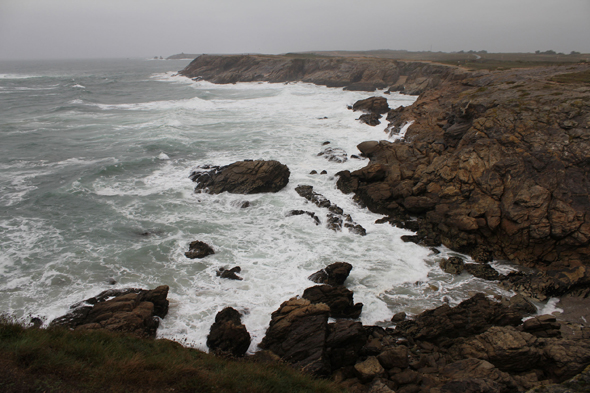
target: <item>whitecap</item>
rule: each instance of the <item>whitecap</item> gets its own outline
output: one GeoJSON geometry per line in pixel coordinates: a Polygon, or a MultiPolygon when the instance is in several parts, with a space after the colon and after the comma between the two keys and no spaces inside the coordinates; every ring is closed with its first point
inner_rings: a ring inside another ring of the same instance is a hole
{"type": "Polygon", "coordinates": [[[168,155],[163,152],[162,152],[158,155],[158,159],[163,160],[168,160],[171,158],[168,155]]]}

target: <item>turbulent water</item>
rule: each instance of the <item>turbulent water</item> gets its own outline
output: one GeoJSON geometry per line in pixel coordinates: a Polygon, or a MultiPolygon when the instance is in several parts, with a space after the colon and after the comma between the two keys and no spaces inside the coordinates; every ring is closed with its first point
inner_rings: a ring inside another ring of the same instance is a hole
{"type": "MultiPolygon", "coordinates": [[[[355,266],[346,284],[354,293],[355,301],[364,303],[362,323],[387,325],[394,312],[403,311],[414,314],[447,301],[453,305],[469,297],[470,291],[504,294],[493,285],[471,277],[443,274],[437,260],[452,253],[445,249],[437,257],[429,249],[400,241],[400,236],[411,232],[375,222],[380,216],[363,209],[336,188],[334,174],[343,169],[356,170],[368,162],[351,159],[341,165],[318,155],[326,141],[355,155],[358,142],[388,138],[383,126],[371,127],[359,123],[346,107],[370,94],[304,84],[241,83],[233,85],[215,85],[174,75],[189,61],[95,60],[91,61],[0,63],[0,311],[21,317],[40,316],[47,322],[67,311],[70,305],[109,288],[170,286],[170,309],[157,334],[204,349],[206,336],[217,312],[228,305],[244,313],[243,321],[253,337],[252,352],[262,338],[273,311],[284,301],[313,285],[306,277],[334,261],[347,261],[355,266]],[[225,165],[243,159],[277,160],[291,168],[290,184],[277,194],[239,195],[224,193],[219,195],[195,194],[189,175],[198,165],[225,165]],[[307,184],[341,207],[368,231],[366,237],[325,228],[327,211],[309,203],[294,191],[298,184],[307,184]],[[192,240],[206,241],[217,253],[199,261],[183,256],[192,240]],[[240,266],[243,281],[223,280],[215,275],[218,268],[240,266]],[[309,216],[286,216],[291,209],[313,211],[323,222],[318,227],[309,216]],[[328,175],[310,175],[311,170],[326,170],[328,175]],[[250,201],[249,208],[240,208],[243,201],[250,201]]],[[[416,97],[386,94],[390,107],[412,104],[416,97]]]]}

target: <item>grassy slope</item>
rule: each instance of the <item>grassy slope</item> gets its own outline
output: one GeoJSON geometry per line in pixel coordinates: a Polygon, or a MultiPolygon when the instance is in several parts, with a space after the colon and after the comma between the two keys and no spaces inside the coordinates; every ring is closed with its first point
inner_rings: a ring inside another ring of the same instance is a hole
{"type": "Polygon", "coordinates": [[[5,392],[214,392],[342,392],[339,388],[327,381],[313,379],[283,365],[221,359],[194,349],[186,348],[175,342],[167,340],[144,340],[132,336],[99,331],[90,332],[25,328],[18,324],[3,319],[0,323],[0,391],[5,392]]]}

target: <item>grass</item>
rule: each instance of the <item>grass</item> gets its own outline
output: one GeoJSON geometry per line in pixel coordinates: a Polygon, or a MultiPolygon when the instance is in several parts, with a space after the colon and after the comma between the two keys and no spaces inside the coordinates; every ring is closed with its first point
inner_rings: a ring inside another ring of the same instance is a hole
{"type": "Polygon", "coordinates": [[[0,320],[0,391],[5,392],[220,392],[241,392],[245,393],[264,392],[319,392],[323,393],[342,392],[340,388],[328,381],[314,379],[283,364],[256,363],[245,360],[231,360],[219,358],[168,340],[148,340],[129,335],[117,334],[104,331],[71,331],[60,329],[41,329],[27,328],[5,317],[0,320]]]}
{"type": "Polygon", "coordinates": [[[557,75],[551,78],[551,80],[556,82],[563,83],[583,83],[590,84],[590,69],[580,72],[570,73],[557,75]]]}

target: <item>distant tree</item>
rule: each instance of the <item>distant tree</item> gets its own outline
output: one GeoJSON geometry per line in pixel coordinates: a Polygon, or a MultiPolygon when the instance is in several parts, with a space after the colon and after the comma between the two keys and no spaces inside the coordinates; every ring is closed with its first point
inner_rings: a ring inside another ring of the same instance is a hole
{"type": "Polygon", "coordinates": [[[541,53],[540,50],[536,50],[535,53],[536,54],[540,54],[541,53]]]}
{"type": "Polygon", "coordinates": [[[483,54],[487,54],[488,53],[487,50],[481,50],[477,53],[483,54]]]}
{"type": "Polygon", "coordinates": [[[553,50],[548,50],[544,52],[543,53],[543,54],[552,55],[558,54],[553,50]]]}
{"type": "Polygon", "coordinates": [[[582,53],[576,51],[572,51],[571,50],[570,55],[578,55],[582,53]]]}

